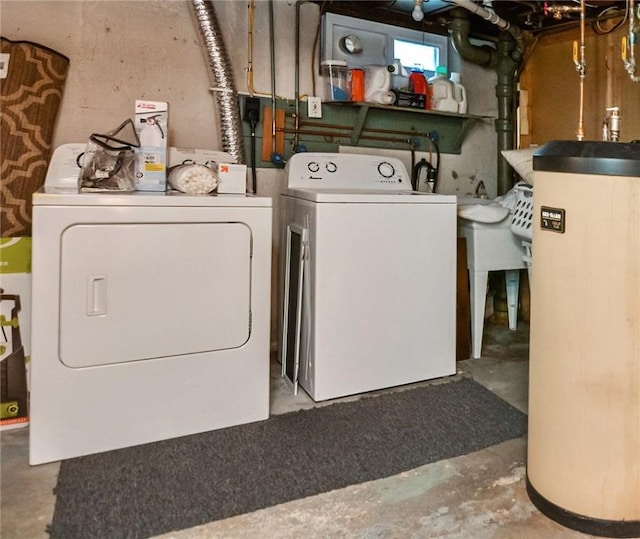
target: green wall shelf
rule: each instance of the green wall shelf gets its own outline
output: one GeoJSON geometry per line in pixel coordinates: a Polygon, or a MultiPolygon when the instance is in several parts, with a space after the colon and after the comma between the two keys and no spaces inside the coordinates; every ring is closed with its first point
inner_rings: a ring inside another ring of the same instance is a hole
{"type": "MultiPolygon", "coordinates": [[[[322,107],[322,118],[309,118],[307,114],[307,101],[300,101],[297,144],[312,152],[337,152],[340,145],[374,148],[425,151],[434,150],[430,140],[435,140],[442,154],[460,154],[463,142],[474,122],[492,119],[490,117],[365,103],[343,102],[323,102],[322,107]]],[[[284,160],[294,152],[296,124],[294,100],[276,100],[276,108],[285,110],[284,140],[284,160]]],[[[261,120],[256,130],[257,167],[277,166],[268,161],[261,161],[263,122],[265,109],[271,109],[272,104],[270,98],[261,98],[261,120]]],[[[250,165],[250,132],[248,124],[243,123],[247,161],[250,165]]],[[[242,110],[244,96],[240,96],[242,110]]]]}

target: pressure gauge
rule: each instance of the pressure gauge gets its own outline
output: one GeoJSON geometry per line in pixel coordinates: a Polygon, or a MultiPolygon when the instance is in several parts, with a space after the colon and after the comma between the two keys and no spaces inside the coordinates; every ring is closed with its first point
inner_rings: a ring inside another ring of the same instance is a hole
{"type": "Polygon", "coordinates": [[[362,52],[363,48],[359,37],[355,35],[348,35],[340,39],[339,46],[342,51],[348,54],[357,54],[362,52]]]}

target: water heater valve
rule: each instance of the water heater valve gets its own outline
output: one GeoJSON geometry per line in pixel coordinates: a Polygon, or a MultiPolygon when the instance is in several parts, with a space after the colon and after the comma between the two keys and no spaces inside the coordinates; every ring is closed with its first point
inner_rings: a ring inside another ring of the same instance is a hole
{"type": "Polygon", "coordinates": [[[621,118],[619,114],[619,107],[609,107],[605,109],[609,114],[604,118],[603,125],[603,141],[611,141],[615,142],[619,141],[620,133],[620,128],[621,118]]]}

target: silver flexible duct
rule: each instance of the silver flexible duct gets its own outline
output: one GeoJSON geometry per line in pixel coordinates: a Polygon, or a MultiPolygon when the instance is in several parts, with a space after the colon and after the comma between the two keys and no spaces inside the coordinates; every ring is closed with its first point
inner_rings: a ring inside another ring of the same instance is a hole
{"type": "Polygon", "coordinates": [[[202,0],[191,0],[191,12],[199,28],[206,49],[212,84],[212,90],[215,94],[220,116],[222,145],[223,150],[231,154],[237,163],[245,164],[245,159],[241,118],[237,93],[235,86],[231,64],[215,14],[212,1],[202,0]]]}

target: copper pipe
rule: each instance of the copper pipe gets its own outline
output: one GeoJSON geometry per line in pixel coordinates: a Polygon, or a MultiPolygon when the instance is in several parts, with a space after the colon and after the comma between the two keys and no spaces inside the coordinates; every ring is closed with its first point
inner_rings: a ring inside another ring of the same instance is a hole
{"type": "MultiPolygon", "coordinates": [[[[335,124],[331,124],[319,122],[314,122],[300,121],[299,124],[301,126],[314,127],[323,127],[332,129],[349,131],[353,131],[353,126],[335,124]]],[[[382,133],[404,135],[421,136],[417,131],[410,132],[397,130],[382,129],[378,128],[366,128],[366,127],[362,129],[363,132],[382,133]]]]}
{"type": "MultiPolygon", "coordinates": [[[[351,135],[348,133],[344,133],[328,131],[319,131],[298,129],[298,134],[313,136],[318,136],[333,139],[351,135]]],[[[359,136],[359,140],[372,140],[397,143],[402,144],[410,144],[410,139],[403,139],[388,137],[379,137],[367,135],[359,136]]],[[[295,129],[278,127],[277,131],[287,134],[288,133],[296,133],[295,129]]]]}
{"type": "Polygon", "coordinates": [[[579,96],[579,120],[577,132],[577,141],[584,141],[584,82],[586,74],[585,47],[585,13],[586,9],[585,4],[585,0],[581,0],[580,5],[580,33],[579,60],[577,64],[577,69],[580,75],[579,96]]]}

